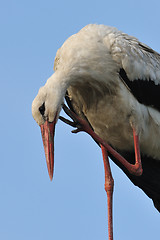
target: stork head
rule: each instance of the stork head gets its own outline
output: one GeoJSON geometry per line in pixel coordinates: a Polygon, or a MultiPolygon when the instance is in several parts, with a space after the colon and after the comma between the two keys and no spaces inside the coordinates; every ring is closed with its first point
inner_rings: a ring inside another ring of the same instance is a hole
{"type": "Polygon", "coordinates": [[[40,88],[38,93],[32,104],[32,114],[36,122],[37,122],[41,129],[42,136],[45,153],[48,170],[49,176],[52,181],[53,176],[54,162],[54,138],[55,126],[58,119],[66,89],[65,84],[63,84],[60,80],[57,73],[54,73],[48,80],[45,86],[44,86],[40,88]]]}
{"type": "Polygon", "coordinates": [[[89,78],[94,79],[98,78],[101,82],[104,78],[104,74],[106,77],[108,74],[108,69],[113,69],[114,64],[109,57],[109,61],[106,61],[106,56],[109,56],[109,51],[103,47],[98,28],[97,28],[96,34],[91,25],[86,28],[82,29],[78,34],[72,36],[68,39],[65,42],[62,46],[57,52],[54,64],[55,73],[49,78],[44,87],[40,88],[39,92],[32,104],[32,113],[34,118],[40,127],[41,129],[46,158],[48,169],[49,175],[52,180],[53,175],[54,147],[53,141],[54,135],[55,125],[57,121],[65,93],[68,87],[73,86],[86,80],[86,83],[89,78]]]}

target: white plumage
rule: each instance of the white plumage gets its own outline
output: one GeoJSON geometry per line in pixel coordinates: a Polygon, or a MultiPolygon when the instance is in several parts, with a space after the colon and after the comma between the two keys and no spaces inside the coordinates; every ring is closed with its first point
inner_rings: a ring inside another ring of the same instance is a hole
{"type": "Polygon", "coordinates": [[[146,45],[141,43],[135,38],[123,33],[112,27],[101,25],[90,24],[83,28],[81,31],[67,39],[60,49],[57,52],[54,66],[55,72],[40,90],[32,105],[32,110],[33,116],[39,125],[45,124],[46,119],[48,122],[57,121],[66,92],[67,91],[74,110],[80,117],[86,118],[96,133],[104,140],[119,152],[126,157],[129,156],[128,161],[133,161],[134,149],[132,127],[134,127],[139,138],[142,157],[142,163],[144,172],[141,177],[133,177],[121,166],[122,170],[128,175],[132,182],[142,188],[147,195],[152,198],[156,207],[160,210],[160,110],[160,55],[146,45]]]}

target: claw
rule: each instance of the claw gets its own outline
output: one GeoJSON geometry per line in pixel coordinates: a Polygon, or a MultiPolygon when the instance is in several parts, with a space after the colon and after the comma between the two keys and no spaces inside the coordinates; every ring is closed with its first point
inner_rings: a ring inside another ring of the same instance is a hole
{"type": "Polygon", "coordinates": [[[59,119],[65,123],[73,127],[76,127],[76,123],[69,120],[61,116],[59,116],[59,119]]]}

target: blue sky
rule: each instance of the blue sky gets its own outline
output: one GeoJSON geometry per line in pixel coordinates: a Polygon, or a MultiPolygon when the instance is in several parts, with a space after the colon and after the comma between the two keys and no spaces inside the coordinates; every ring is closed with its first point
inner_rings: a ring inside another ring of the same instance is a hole
{"type": "MultiPolygon", "coordinates": [[[[160,24],[159,17],[160,1],[136,1],[109,1],[105,0],[99,1],[82,0],[78,2],[70,0],[49,1],[31,0],[25,1],[11,0],[0,2],[0,24],[1,34],[0,43],[1,92],[0,96],[1,108],[0,124],[1,128],[0,193],[0,239],[7,240],[35,240],[52,239],[89,240],[106,239],[107,227],[106,195],[104,189],[104,175],[102,159],[100,150],[88,135],[83,133],[71,134],[71,128],[58,121],[56,129],[55,148],[55,165],[54,180],[50,182],[47,171],[40,131],[31,114],[31,104],[40,86],[44,85],[47,79],[53,72],[53,64],[56,51],[67,38],[89,23],[96,23],[114,26],[127,33],[134,36],[160,53],[160,24]]],[[[127,239],[158,239],[159,235],[160,218],[159,214],[154,208],[151,201],[143,192],[133,185],[117,166],[111,163],[113,175],[115,180],[114,197],[114,235],[116,240],[127,239]]]]}

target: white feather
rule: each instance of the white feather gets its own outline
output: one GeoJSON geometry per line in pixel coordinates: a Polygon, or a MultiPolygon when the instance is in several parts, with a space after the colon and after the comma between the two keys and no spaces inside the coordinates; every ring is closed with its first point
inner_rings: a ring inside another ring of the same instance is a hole
{"type": "Polygon", "coordinates": [[[79,109],[79,112],[84,112],[97,134],[117,149],[125,150],[129,150],[133,149],[133,141],[131,125],[134,125],[140,137],[140,142],[141,148],[144,154],[160,159],[160,132],[159,128],[160,124],[160,113],[152,108],[139,103],[119,77],[118,73],[121,67],[125,70],[130,81],[138,79],[142,81],[152,79],[156,84],[160,84],[160,55],[145,45],[141,43],[135,38],[121,32],[114,28],[101,25],[96,25],[92,24],[85,27],[78,33],[67,39],[57,53],[54,66],[55,72],[52,77],[48,80],[44,88],[42,88],[33,103],[32,113],[38,124],[42,124],[44,120],[40,117],[39,108],[44,100],[45,102],[46,110],[44,115],[52,121],[57,110],[60,111],[61,106],[65,92],[68,89],[70,96],[79,109]]]}

